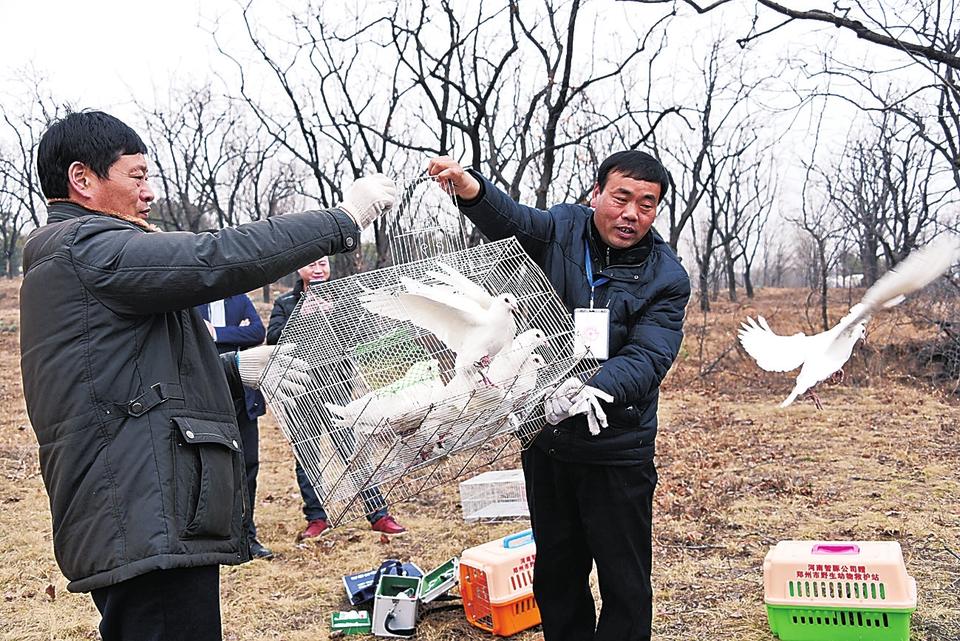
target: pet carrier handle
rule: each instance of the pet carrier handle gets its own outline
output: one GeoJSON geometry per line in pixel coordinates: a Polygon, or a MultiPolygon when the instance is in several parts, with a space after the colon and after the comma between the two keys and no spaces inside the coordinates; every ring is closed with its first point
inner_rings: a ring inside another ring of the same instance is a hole
{"type": "Polygon", "coordinates": [[[814,554],[859,554],[860,550],[859,546],[855,544],[822,544],[818,543],[813,546],[811,552],[814,554]]]}
{"type": "Polygon", "coordinates": [[[511,549],[515,547],[519,547],[534,542],[532,528],[524,531],[508,536],[503,539],[503,547],[507,549],[511,549]],[[522,540],[522,542],[518,543],[516,542],[522,540]]]}

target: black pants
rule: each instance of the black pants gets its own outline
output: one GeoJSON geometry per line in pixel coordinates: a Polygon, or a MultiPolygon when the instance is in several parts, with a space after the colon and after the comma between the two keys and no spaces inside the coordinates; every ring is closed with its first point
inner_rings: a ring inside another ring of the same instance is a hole
{"type": "Polygon", "coordinates": [[[237,414],[237,420],[242,443],[242,448],[249,502],[247,513],[248,520],[246,522],[248,534],[248,541],[252,542],[256,537],[256,527],[254,519],[254,512],[259,464],[259,434],[258,419],[249,419],[245,407],[237,414]]]}
{"type": "Polygon", "coordinates": [[[658,476],[653,462],[629,466],[589,465],[556,461],[535,445],[524,451],[522,458],[528,500],[536,546],[533,589],[541,613],[545,641],[647,641],[651,638],[652,600],[651,572],[652,500],[658,476]],[[593,561],[597,567],[602,606],[598,622],[589,582],[593,561]]]}
{"type": "Polygon", "coordinates": [[[114,585],[92,591],[91,595],[102,617],[99,629],[103,641],[222,641],[219,595],[219,565],[154,571],[114,585]]]}

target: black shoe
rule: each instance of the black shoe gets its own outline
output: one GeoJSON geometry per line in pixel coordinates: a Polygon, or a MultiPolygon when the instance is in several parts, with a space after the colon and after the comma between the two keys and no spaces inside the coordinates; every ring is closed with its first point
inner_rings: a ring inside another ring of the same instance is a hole
{"type": "Polygon", "coordinates": [[[254,538],[250,544],[250,555],[252,559],[271,559],[274,555],[272,551],[264,546],[254,538]]]}

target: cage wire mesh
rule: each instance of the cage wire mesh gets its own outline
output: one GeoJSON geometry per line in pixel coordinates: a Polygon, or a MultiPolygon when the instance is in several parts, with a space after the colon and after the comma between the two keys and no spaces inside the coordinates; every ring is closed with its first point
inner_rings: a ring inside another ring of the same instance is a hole
{"type": "Polygon", "coordinates": [[[422,175],[406,183],[400,191],[398,206],[384,217],[389,236],[390,257],[392,264],[401,264],[438,256],[466,248],[471,225],[459,211],[456,202],[456,197],[448,183],[441,185],[431,178],[422,175]]]}
{"type": "Polygon", "coordinates": [[[288,361],[274,357],[268,366],[260,387],[333,524],[349,521],[409,498],[430,487],[459,479],[528,443],[545,424],[540,402],[546,390],[570,376],[587,377],[594,361],[574,351],[572,318],[541,271],[514,238],[467,248],[463,246],[467,236],[454,201],[431,181],[415,180],[407,184],[395,222],[393,258],[416,258],[390,267],[310,286],[304,293],[282,333],[278,346],[300,361],[310,375],[306,390],[292,395],[284,390],[288,361]],[[445,287],[436,277],[440,262],[495,296],[511,293],[516,299],[516,340],[495,356],[480,378],[465,376],[450,348],[424,327],[375,313],[363,305],[371,295],[385,297],[404,307],[394,295],[404,291],[411,279],[430,287],[445,287]]]}

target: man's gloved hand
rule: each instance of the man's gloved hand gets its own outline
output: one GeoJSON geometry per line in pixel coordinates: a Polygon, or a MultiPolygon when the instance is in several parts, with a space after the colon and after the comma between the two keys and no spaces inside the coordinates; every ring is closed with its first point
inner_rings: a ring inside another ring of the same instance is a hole
{"type": "Polygon", "coordinates": [[[292,342],[277,347],[272,345],[264,345],[237,352],[237,360],[240,377],[243,384],[252,389],[258,389],[264,372],[272,356],[276,350],[277,367],[282,368],[283,375],[277,391],[287,396],[295,396],[305,392],[311,380],[308,363],[288,354],[296,348],[292,342]]]}
{"type": "Polygon", "coordinates": [[[544,401],[545,420],[551,425],[555,425],[572,416],[586,413],[589,430],[592,435],[598,435],[602,427],[608,427],[607,419],[599,401],[613,402],[613,396],[597,388],[586,385],[577,378],[569,378],[556,388],[544,401]]]}
{"type": "Polygon", "coordinates": [[[392,179],[382,174],[374,174],[357,179],[345,192],[343,201],[337,206],[352,217],[361,229],[365,228],[377,218],[391,209],[396,201],[397,187],[392,179]]]}

